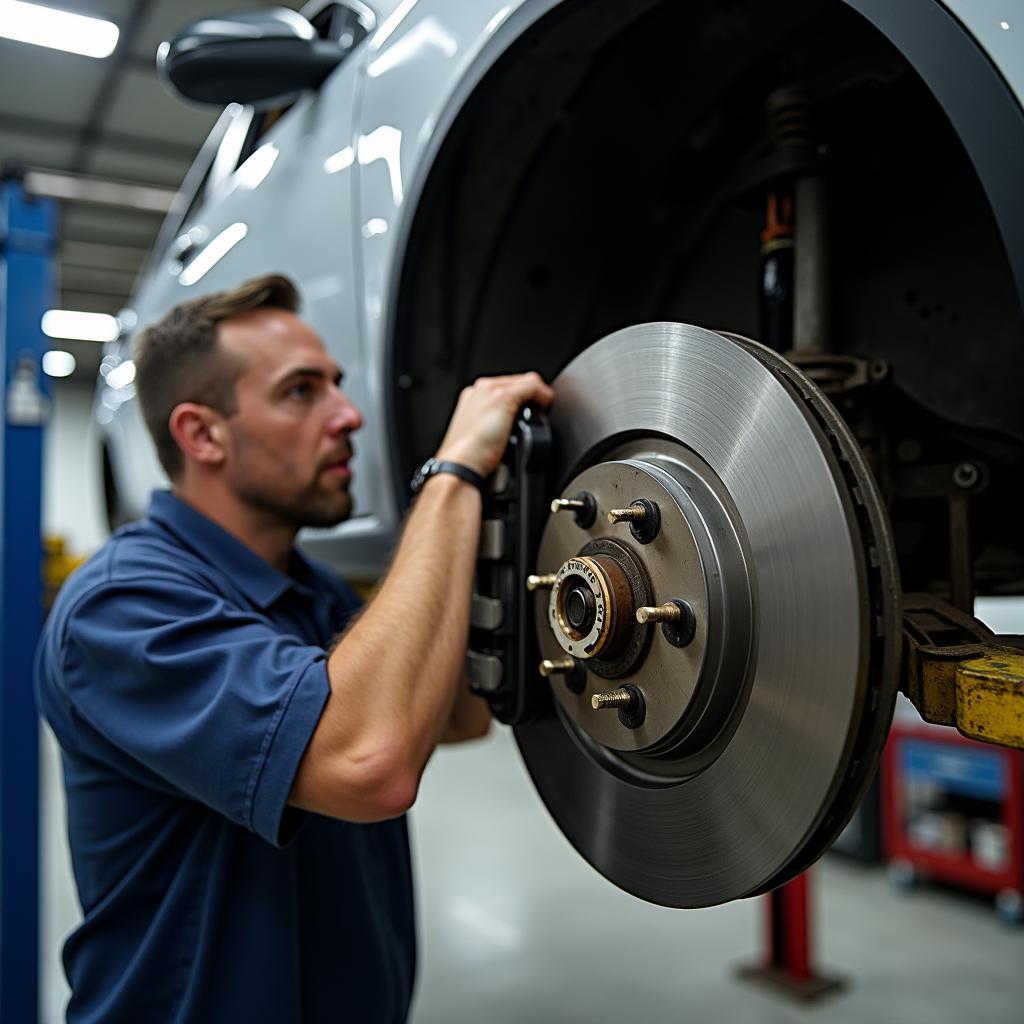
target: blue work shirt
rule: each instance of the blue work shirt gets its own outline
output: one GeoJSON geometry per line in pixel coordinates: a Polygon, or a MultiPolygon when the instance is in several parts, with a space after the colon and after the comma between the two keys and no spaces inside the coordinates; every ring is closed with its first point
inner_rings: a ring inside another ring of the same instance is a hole
{"type": "Polygon", "coordinates": [[[350,587],[297,552],[286,576],[210,520],[168,492],[157,492],[145,520],[121,530],[63,586],[44,631],[37,659],[37,701],[62,746],[72,863],[85,919],[64,945],[64,965],[72,991],[67,1020],[87,1022],[399,1022],[407,1018],[414,973],[414,926],[408,839],[404,818],[372,825],[342,822],[286,806],[293,778],[328,696],[325,649],[359,603],[350,587]]]}

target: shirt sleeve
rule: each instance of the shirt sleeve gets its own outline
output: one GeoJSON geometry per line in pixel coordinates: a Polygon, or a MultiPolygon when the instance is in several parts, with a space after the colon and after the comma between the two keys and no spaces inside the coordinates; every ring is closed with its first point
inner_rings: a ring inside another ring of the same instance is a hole
{"type": "Polygon", "coordinates": [[[203,803],[278,846],[287,841],[301,817],[286,805],[296,771],[323,709],[329,691],[325,650],[284,634],[256,612],[240,609],[200,584],[158,577],[106,583],[84,595],[69,615],[64,638],[63,681],[69,703],[89,725],[117,747],[185,795],[203,803]]]}

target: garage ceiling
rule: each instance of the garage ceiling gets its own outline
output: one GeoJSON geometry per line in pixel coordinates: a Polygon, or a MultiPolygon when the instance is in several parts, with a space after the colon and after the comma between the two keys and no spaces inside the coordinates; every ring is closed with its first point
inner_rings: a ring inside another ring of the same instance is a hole
{"type": "MultiPolygon", "coordinates": [[[[301,8],[301,0],[267,3],[251,0],[62,0],[47,5],[113,21],[121,29],[117,46],[110,58],[96,59],[0,38],[0,161],[8,172],[13,168],[70,172],[104,179],[176,189],[220,111],[213,107],[188,105],[167,93],[154,72],[157,45],[189,21],[207,14],[279,6],[301,8]]],[[[160,213],[71,201],[61,201],[58,307],[115,314],[125,305],[161,223],[160,213]]],[[[93,376],[100,352],[94,343],[67,344],[77,356],[82,374],[93,376]]]]}

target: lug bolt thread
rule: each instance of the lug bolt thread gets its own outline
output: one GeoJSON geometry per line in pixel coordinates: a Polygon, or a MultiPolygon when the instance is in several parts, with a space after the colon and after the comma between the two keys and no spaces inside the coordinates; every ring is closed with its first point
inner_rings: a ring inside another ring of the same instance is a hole
{"type": "Polygon", "coordinates": [[[531,592],[544,589],[551,589],[557,580],[557,574],[543,574],[537,575],[531,574],[526,579],[526,589],[531,592]]]}
{"type": "Polygon", "coordinates": [[[551,503],[551,512],[570,511],[581,511],[586,509],[586,502],[580,499],[555,498],[551,503]]]}
{"type": "Polygon", "coordinates": [[[616,524],[622,522],[643,522],[647,515],[646,508],[638,505],[634,505],[627,508],[610,510],[607,514],[609,524],[616,524]]]}
{"type": "Polygon", "coordinates": [[[638,623],[643,624],[651,623],[678,622],[682,617],[682,609],[675,602],[668,602],[656,607],[647,606],[638,608],[636,612],[636,619],[638,623]]]}
{"type": "Polygon", "coordinates": [[[593,710],[628,707],[633,704],[635,698],[628,690],[621,688],[602,693],[594,694],[591,700],[593,710]]]}
{"type": "Polygon", "coordinates": [[[546,678],[556,674],[565,674],[571,672],[575,667],[575,659],[570,657],[559,659],[545,659],[541,661],[538,669],[541,676],[546,678]]]}
{"type": "Polygon", "coordinates": [[[578,526],[583,529],[589,529],[592,525],[596,516],[597,506],[593,495],[583,490],[569,498],[556,498],[552,501],[550,506],[552,513],[568,511],[572,512],[578,526]]]}

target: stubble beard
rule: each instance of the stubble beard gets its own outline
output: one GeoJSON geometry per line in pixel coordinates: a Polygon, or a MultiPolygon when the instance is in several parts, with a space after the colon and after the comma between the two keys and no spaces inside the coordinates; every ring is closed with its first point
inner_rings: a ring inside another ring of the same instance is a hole
{"type": "Polygon", "coordinates": [[[260,475],[254,478],[247,472],[245,455],[249,439],[236,431],[236,444],[240,457],[240,463],[235,482],[235,493],[245,502],[280,523],[298,529],[306,527],[331,528],[350,517],[353,504],[347,479],[334,487],[325,486],[322,467],[318,467],[312,479],[294,495],[281,495],[281,482],[287,474],[283,473],[268,481],[260,475]]]}
{"type": "Polygon", "coordinates": [[[315,482],[310,488],[291,499],[284,501],[267,495],[262,506],[266,511],[274,513],[294,527],[301,529],[305,527],[326,528],[332,527],[349,518],[352,508],[352,500],[347,488],[335,493],[327,492],[315,482]]]}

